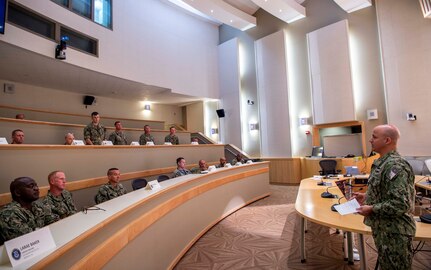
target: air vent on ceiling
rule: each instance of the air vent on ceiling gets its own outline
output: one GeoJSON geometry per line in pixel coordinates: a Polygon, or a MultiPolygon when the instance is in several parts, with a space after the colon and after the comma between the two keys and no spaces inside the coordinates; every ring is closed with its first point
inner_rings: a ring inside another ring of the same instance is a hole
{"type": "Polygon", "coordinates": [[[424,17],[425,18],[431,18],[431,0],[419,0],[422,10],[424,17]]]}

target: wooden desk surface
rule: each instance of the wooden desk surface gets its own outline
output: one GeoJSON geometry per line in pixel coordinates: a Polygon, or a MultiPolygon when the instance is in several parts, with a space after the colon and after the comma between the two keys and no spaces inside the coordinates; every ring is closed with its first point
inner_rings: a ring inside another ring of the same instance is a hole
{"type": "Polygon", "coordinates": [[[415,186],[421,188],[428,190],[431,190],[431,182],[428,181],[428,179],[431,179],[429,176],[416,175],[415,178],[415,186]]]}
{"type": "MultiPolygon", "coordinates": [[[[371,234],[371,228],[363,224],[363,216],[353,214],[342,216],[338,212],[334,212],[330,209],[332,205],[338,203],[338,199],[329,199],[321,198],[321,193],[326,190],[327,186],[318,186],[317,181],[309,178],[301,181],[295,205],[296,211],[304,218],[318,224],[343,230],[363,234],[371,234]]],[[[420,222],[416,222],[417,229],[416,233],[415,240],[431,240],[431,224],[425,224],[420,222]]],[[[328,190],[328,191],[341,197],[342,196],[341,192],[335,184],[334,182],[332,186],[328,190]]],[[[340,203],[345,202],[343,198],[340,203]]]]}
{"type": "MultiPolygon", "coordinates": [[[[146,269],[171,269],[199,237],[227,215],[256,200],[269,195],[269,186],[268,161],[227,168],[221,168],[211,173],[200,175],[190,175],[174,178],[160,183],[162,189],[156,190],[139,189],[99,205],[104,211],[79,212],[62,220],[49,225],[52,235],[57,246],[55,250],[36,257],[14,269],[91,269],[141,269],[144,264],[146,269]]],[[[0,246],[0,269],[12,269],[7,257],[4,246],[0,246]]]]}

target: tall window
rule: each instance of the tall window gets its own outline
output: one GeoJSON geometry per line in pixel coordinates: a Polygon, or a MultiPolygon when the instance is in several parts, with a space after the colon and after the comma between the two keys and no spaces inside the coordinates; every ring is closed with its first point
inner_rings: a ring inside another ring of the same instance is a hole
{"type": "Polygon", "coordinates": [[[72,10],[77,13],[83,16],[91,19],[91,5],[92,0],[71,0],[71,2],[72,10]]]}
{"type": "Polygon", "coordinates": [[[112,28],[112,0],[50,0],[72,11],[73,12],[92,20],[93,21],[108,28],[112,28]]]}
{"type": "Polygon", "coordinates": [[[111,16],[112,12],[111,11],[111,0],[94,0],[94,21],[108,28],[112,28],[111,21],[112,23],[111,16]]]}

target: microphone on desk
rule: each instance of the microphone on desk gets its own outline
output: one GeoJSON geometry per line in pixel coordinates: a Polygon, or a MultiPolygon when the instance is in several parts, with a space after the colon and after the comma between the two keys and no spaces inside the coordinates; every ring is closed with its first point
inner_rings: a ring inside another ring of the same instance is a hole
{"type": "Polygon", "coordinates": [[[340,204],[340,200],[343,198],[346,198],[343,196],[338,199],[338,203],[334,204],[331,206],[331,210],[335,212],[337,211],[335,208],[335,206],[340,204]]]}
{"type": "Polygon", "coordinates": [[[329,188],[333,188],[338,186],[329,186],[326,190],[325,192],[321,193],[321,197],[324,198],[334,198],[337,197],[333,194],[329,192],[328,191],[329,188]]]}

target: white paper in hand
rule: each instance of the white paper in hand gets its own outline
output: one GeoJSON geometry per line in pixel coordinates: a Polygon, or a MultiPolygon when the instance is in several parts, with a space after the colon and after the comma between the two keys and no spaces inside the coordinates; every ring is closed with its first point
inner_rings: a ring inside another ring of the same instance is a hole
{"type": "Polygon", "coordinates": [[[355,213],[358,211],[356,209],[360,207],[360,206],[357,200],[355,199],[351,199],[353,200],[347,201],[347,202],[342,204],[336,205],[334,207],[341,215],[345,215],[355,213]]]}

